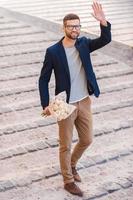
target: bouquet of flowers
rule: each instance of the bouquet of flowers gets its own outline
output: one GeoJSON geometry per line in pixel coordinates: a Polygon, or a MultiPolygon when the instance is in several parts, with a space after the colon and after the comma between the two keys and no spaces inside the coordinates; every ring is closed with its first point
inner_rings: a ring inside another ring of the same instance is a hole
{"type": "MultiPolygon", "coordinates": [[[[62,121],[60,120],[65,119],[72,114],[72,113],[76,108],[76,106],[72,105],[69,104],[65,102],[64,97],[64,92],[60,93],[59,95],[55,96],[51,102],[49,108],[50,106],[50,111],[52,116],[54,116],[57,120],[58,121],[62,121]]],[[[46,116],[43,112],[41,115],[46,117],[47,115],[46,116]]]]}

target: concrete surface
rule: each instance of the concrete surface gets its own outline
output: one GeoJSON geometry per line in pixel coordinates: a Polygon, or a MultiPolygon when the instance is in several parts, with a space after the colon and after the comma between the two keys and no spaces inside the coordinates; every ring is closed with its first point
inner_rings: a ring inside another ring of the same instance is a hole
{"type": "MultiPolygon", "coordinates": [[[[3,7],[8,8],[14,11],[16,11],[38,17],[43,19],[47,19],[55,22],[62,23],[62,19],[64,15],[70,12],[74,12],[78,14],[79,15],[81,19],[82,29],[83,30],[90,33],[91,32],[97,34],[99,33],[99,28],[98,23],[91,15],[92,10],[91,6],[93,1],[91,0],[74,0],[76,1],[68,0],[63,0],[65,1],[57,0],[33,0],[35,1],[29,0],[9,0],[0,0],[0,6],[3,7]]],[[[118,0],[120,1],[112,0],[100,0],[99,2],[102,4],[108,20],[111,22],[112,26],[113,40],[117,41],[130,46],[133,47],[133,11],[132,13],[133,7],[133,1],[131,0],[118,0]]]]}
{"type": "MultiPolygon", "coordinates": [[[[92,145],[85,153],[79,163],[78,168],[83,180],[79,185],[84,192],[84,198],[78,198],[66,192],[63,188],[62,176],[60,174],[58,155],[58,128],[55,119],[50,117],[45,119],[40,116],[42,110],[40,104],[38,90],[38,80],[46,48],[60,39],[61,35],[51,31],[38,27],[3,14],[0,17],[0,72],[0,161],[0,200],[76,200],[80,199],[89,200],[93,199],[110,200],[132,200],[133,196],[133,144],[132,140],[133,126],[133,70],[132,66],[128,64],[127,60],[124,62],[109,55],[105,50],[92,52],[92,59],[97,78],[101,89],[101,96],[97,99],[91,96],[94,126],[94,140],[92,145]]],[[[53,75],[50,84],[50,90],[51,98],[54,94],[54,77],[53,75]]],[[[77,140],[77,133],[74,129],[73,146],[77,140]]]]}

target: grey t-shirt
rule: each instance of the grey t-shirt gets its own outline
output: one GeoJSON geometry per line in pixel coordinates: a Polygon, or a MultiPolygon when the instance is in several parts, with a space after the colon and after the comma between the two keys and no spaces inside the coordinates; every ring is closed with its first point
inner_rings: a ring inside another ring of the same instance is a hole
{"type": "Polygon", "coordinates": [[[87,81],[84,69],[82,65],[81,59],[80,58],[79,53],[75,47],[75,46],[73,47],[64,47],[68,63],[70,73],[71,85],[70,96],[69,103],[72,103],[77,102],[83,99],[88,96],[87,83],[87,81]]]}

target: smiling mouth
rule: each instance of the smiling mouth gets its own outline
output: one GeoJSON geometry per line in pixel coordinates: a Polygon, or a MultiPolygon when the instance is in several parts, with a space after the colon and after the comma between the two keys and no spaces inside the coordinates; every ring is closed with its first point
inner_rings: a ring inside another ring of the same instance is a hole
{"type": "Polygon", "coordinates": [[[79,34],[76,32],[70,32],[73,34],[79,34]]]}

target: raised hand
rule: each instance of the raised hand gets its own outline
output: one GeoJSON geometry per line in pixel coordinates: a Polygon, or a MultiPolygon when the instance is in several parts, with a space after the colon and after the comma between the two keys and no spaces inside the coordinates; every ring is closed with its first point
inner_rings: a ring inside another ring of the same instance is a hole
{"type": "Polygon", "coordinates": [[[101,24],[105,26],[107,26],[107,22],[105,16],[105,15],[102,9],[102,5],[100,4],[96,1],[94,1],[92,7],[93,11],[92,15],[96,20],[100,21],[101,24]]]}

